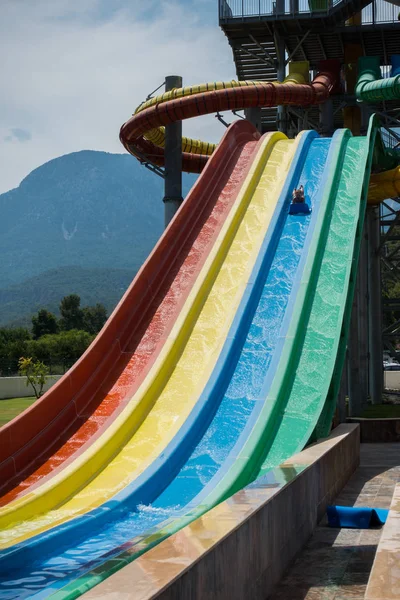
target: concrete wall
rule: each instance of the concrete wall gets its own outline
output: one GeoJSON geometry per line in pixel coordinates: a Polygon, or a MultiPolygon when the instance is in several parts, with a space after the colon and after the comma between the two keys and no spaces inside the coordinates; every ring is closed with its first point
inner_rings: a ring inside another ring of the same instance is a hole
{"type": "Polygon", "coordinates": [[[186,527],[126,566],[85,594],[85,600],[125,599],[146,600],[177,600],[181,599],[200,600],[267,600],[286,569],[311,535],[318,521],[359,464],[359,426],[347,423],[336,428],[330,437],[306,449],[231,497],[186,527]]]}
{"type": "MultiPolygon", "coordinates": [[[[0,399],[3,399],[19,397],[27,397],[35,395],[31,386],[26,386],[26,377],[0,377],[0,399]]],[[[61,376],[59,375],[47,376],[47,382],[43,390],[47,391],[61,376]]]]}
{"type": "Polygon", "coordinates": [[[379,418],[372,419],[352,417],[347,419],[347,422],[356,423],[360,424],[360,439],[361,443],[395,443],[400,442],[400,418],[385,418],[377,419],[379,418]]]}

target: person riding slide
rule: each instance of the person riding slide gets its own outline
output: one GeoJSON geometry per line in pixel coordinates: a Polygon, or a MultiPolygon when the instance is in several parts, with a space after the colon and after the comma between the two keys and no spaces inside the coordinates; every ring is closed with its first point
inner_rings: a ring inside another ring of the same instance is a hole
{"type": "Polygon", "coordinates": [[[294,188],[292,195],[292,203],[295,204],[303,203],[305,202],[305,198],[303,185],[299,185],[301,186],[298,189],[294,188]]]}

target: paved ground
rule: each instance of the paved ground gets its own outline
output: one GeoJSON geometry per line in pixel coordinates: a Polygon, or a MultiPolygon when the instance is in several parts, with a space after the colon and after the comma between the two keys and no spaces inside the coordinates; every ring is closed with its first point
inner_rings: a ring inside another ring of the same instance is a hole
{"type": "MultiPolygon", "coordinates": [[[[359,530],[351,529],[332,529],[328,527],[324,518],[306,546],[269,600],[363,600],[369,575],[382,529],[359,530]]],[[[361,444],[361,465],[335,501],[337,505],[389,508],[395,484],[400,480],[400,444],[361,444]]]]}

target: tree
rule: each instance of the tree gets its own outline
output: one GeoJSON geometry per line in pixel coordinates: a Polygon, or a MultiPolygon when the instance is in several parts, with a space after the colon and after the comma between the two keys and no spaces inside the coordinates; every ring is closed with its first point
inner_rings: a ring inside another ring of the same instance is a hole
{"type": "Polygon", "coordinates": [[[57,353],[56,358],[65,370],[73,365],[80,357],[93,340],[93,336],[87,332],[80,330],[71,330],[62,332],[55,336],[45,336],[48,338],[56,338],[55,343],[56,351],[57,353]]]}
{"type": "Polygon", "coordinates": [[[43,393],[43,388],[46,382],[46,376],[48,375],[49,371],[48,367],[43,363],[39,361],[34,361],[32,357],[29,358],[21,357],[18,362],[19,370],[19,374],[27,377],[26,386],[31,385],[34,391],[36,398],[40,398],[43,393]]]}
{"type": "Polygon", "coordinates": [[[46,334],[35,340],[31,340],[27,342],[27,355],[32,357],[36,360],[40,361],[48,365],[50,369],[56,364],[58,364],[58,353],[57,340],[59,336],[58,334],[46,334]]]}
{"type": "Polygon", "coordinates": [[[76,362],[93,340],[94,336],[85,331],[79,330],[71,330],[67,331],[62,331],[57,334],[51,334],[45,335],[36,340],[31,340],[27,342],[27,347],[26,354],[30,356],[35,360],[45,363],[51,368],[55,367],[62,366],[64,372],[76,362]]]}
{"type": "Polygon", "coordinates": [[[27,353],[27,346],[31,337],[29,331],[24,328],[0,328],[0,374],[3,376],[9,376],[18,372],[18,361],[21,356],[27,353]]]}
{"type": "Polygon", "coordinates": [[[32,333],[34,339],[38,339],[44,335],[57,333],[58,329],[58,324],[55,315],[45,309],[38,310],[37,316],[32,316],[32,333]]]}
{"type": "Polygon", "coordinates": [[[60,326],[62,330],[67,331],[74,329],[81,330],[83,329],[83,312],[80,306],[80,299],[79,295],[75,294],[70,294],[72,295],[66,296],[62,299],[60,305],[60,311],[61,317],[60,322],[60,326]]]}
{"type": "Polygon", "coordinates": [[[29,330],[23,327],[12,328],[4,327],[0,329],[0,343],[7,343],[15,341],[22,341],[30,339],[31,337],[29,330]]]}
{"type": "Polygon", "coordinates": [[[107,311],[103,304],[98,303],[94,306],[91,306],[83,308],[83,329],[91,334],[97,334],[101,329],[105,323],[107,319],[107,311]]]}

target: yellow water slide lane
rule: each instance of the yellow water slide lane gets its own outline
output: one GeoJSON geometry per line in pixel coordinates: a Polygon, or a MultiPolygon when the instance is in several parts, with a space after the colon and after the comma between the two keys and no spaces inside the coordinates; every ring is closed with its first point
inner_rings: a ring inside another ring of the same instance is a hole
{"type": "Polygon", "coordinates": [[[0,548],[6,548],[99,506],[136,478],[162,451],[179,429],[193,408],[211,373],[222,347],[245,289],[275,208],[300,136],[295,140],[288,140],[280,132],[266,135],[242,188],[213,248],[161,353],[149,374],[126,408],[104,434],[80,457],[55,477],[22,498],[11,503],[0,512],[0,548]]]}

